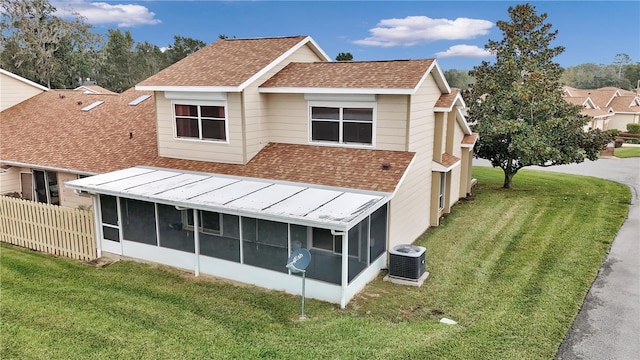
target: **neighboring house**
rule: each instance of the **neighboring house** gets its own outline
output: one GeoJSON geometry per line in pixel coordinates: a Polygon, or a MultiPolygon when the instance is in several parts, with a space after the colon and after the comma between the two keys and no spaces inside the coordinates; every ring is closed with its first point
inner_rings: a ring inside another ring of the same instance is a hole
{"type": "Polygon", "coordinates": [[[607,111],[599,109],[589,97],[569,97],[565,96],[565,100],[568,102],[582,107],[581,114],[588,116],[592,119],[584,126],[584,130],[587,131],[593,129],[607,130],[609,127],[609,123],[610,119],[613,114],[607,111]]]}
{"type": "MultiPolygon", "coordinates": [[[[73,169],[69,174],[96,173],[100,175],[66,182],[67,188],[92,195],[97,222],[98,245],[101,251],[148,260],[291,293],[300,294],[300,279],[285,268],[287,256],[296,248],[308,248],[313,256],[307,272],[307,296],[344,305],[387,265],[387,252],[393,245],[411,243],[430,226],[435,226],[457,201],[471,192],[472,149],[478,136],[470,131],[464,117],[465,105],[458,90],[449,87],[435,59],[334,63],[310,37],[296,37],[219,40],[138,84],[135,89],[154,95],[136,107],[123,105],[135,97],[133,89],[121,95],[91,95],[76,91],[83,96],[113,96],[112,107],[102,119],[105,130],[96,129],[98,121],[91,122],[92,135],[75,123],[68,126],[85,146],[64,146],[79,155],[72,164],[56,158],[58,170],[73,169]]],[[[3,145],[0,163],[16,166],[44,163],[36,158],[54,153],[40,150],[32,159],[3,145]]],[[[108,100],[88,113],[107,108],[108,100]]],[[[42,142],[60,147],[54,138],[42,142]]]]}
{"type": "Polygon", "coordinates": [[[80,90],[51,90],[35,96],[0,113],[0,164],[7,171],[0,175],[0,194],[17,193],[23,198],[46,203],[71,207],[86,206],[92,203],[90,196],[77,194],[61,185],[66,181],[146,163],[157,155],[155,144],[154,108],[152,94],[130,90],[122,94],[116,94],[107,90],[106,94],[98,93],[86,93],[80,90]],[[150,98],[134,106],[128,103],[142,96],[150,98]]]}
{"type": "Polygon", "coordinates": [[[563,89],[565,98],[576,105],[582,99],[588,99],[589,104],[584,104],[586,109],[583,113],[594,116],[595,120],[594,124],[586,127],[598,128],[598,120],[602,118],[604,125],[604,130],[615,129],[626,131],[626,124],[631,123],[640,123],[640,97],[634,92],[613,87],[605,87],[597,89],[580,89],[564,86],[563,89]],[[605,112],[609,114],[608,120],[601,113],[605,112]],[[592,110],[598,110],[597,112],[592,110]]]}
{"type": "Polygon", "coordinates": [[[0,111],[3,111],[23,101],[50,89],[46,87],[19,76],[3,69],[0,69],[0,111]]]}

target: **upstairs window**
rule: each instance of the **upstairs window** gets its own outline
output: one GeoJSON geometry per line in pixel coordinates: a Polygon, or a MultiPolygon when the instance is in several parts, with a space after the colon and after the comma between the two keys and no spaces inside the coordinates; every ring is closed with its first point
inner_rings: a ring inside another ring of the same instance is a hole
{"type": "Polygon", "coordinates": [[[333,106],[310,106],[310,140],[313,142],[329,142],[341,144],[366,145],[373,145],[374,127],[374,107],[357,106],[331,107],[333,106]]]}
{"type": "Polygon", "coordinates": [[[174,104],[174,112],[176,135],[179,138],[183,138],[203,140],[208,140],[227,141],[226,129],[227,125],[225,107],[221,105],[210,105],[174,104]]]}

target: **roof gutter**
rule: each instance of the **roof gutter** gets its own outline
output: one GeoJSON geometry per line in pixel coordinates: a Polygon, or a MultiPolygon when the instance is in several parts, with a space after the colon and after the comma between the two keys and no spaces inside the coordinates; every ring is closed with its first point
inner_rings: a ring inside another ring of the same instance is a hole
{"type": "Polygon", "coordinates": [[[84,171],[74,169],[45,166],[34,164],[24,163],[20,162],[10,161],[0,159],[0,164],[7,165],[14,167],[32,168],[34,169],[50,171],[71,173],[81,175],[96,175],[100,173],[84,171]]]}

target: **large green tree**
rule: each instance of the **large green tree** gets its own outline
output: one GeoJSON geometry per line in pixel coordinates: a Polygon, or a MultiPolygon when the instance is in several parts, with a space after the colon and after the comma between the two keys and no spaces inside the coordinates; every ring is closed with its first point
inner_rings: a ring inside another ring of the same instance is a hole
{"type": "Polygon", "coordinates": [[[451,69],[443,71],[443,73],[448,83],[451,87],[455,87],[464,90],[466,90],[473,86],[475,79],[469,75],[469,70],[463,70],[451,69]]]}
{"type": "Polygon", "coordinates": [[[0,26],[2,34],[2,52],[0,56],[0,64],[3,68],[50,87],[65,87],[69,78],[66,73],[70,67],[76,67],[75,63],[67,63],[74,56],[69,56],[68,52],[77,51],[80,45],[84,46],[88,43],[95,43],[96,39],[89,35],[90,26],[85,23],[83,18],[77,15],[71,20],[66,20],[54,15],[56,8],[46,0],[0,0],[0,12],[2,19],[0,26]]]}
{"type": "Polygon", "coordinates": [[[353,55],[349,52],[340,52],[336,57],[335,61],[353,61],[353,55]]]}
{"type": "Polygon", "coordinates": [[[477,80],[474,87],[464,95],[469,106],[468,119],[474,130],[480,134],[475,150],[476,156],[490,160],[493,167],[500,167],[504,173],[504,188],[511,188],[514,175],[522,168],[530,165],[547,166],[582,162],[586,159],[596,160],[598,154],[610,139],[609,135],[598,130],[583,131],[587,118],[580,115],[580,107],[569,104],[563,99],[560,80],[563,69],[552,59],[563,52],[564,48],[560,46],[551,47],[550,43],[555,39],[558,31],[552,31],[552,25],[545,22],[547,14],[537,15],[535,7],[529,4],[508,7],[510,21],[498,21],[496,25],[504,33],[501,41],[489,40],[485,48],[496,55],[495,63],[484,61],[469,73],[477,80]]]}
{"type": "Polygon", "coordinates": [[[134,48],[135,42],[129,30],[123,32],[119,29],[108,29],[108,39],[106,44],[102,50],[104,54],[105,60],[102,72],[97,78],[98,84],[116,92],[121,92],[130,88],[137,82],[136,71],[136,66],[134,48]]]}
{"type": "Polygon", "coordinates": [[[206,46],[206,43],[200,40],[182,36],[174,35],[174,43],[168,47],[165,53],[167,57],[168,65],[170,65],[184,58],[193,53],[206,46]]]}

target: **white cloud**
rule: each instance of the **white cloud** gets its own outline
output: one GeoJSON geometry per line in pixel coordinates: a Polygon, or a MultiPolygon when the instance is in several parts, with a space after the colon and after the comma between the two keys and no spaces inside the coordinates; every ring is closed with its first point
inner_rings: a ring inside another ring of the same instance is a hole
{"type": "Polygon", "coordinates": [[[489,51],[474,45],[461,44],[452,46],[445,51],[441,52],[437,52],[436,55],[438,58],[449,57],[458,57],[475,58],[490,57],[494,55],[489,51]]]}
{"type": "Polygon", "coordinates": [[[360,45],[385,47],[400,46],[412,46],[421,43],[425,43],[440,40],[451,40],[470,39],[482,35],[486,35],[493,26],[492,22],[486,20],[463,18],[458,18],[454,20],[444,19],[434,19],[424,16],[408,16],[403,19],[394,18],[381,20],[376,27],[369,30],[372,36],[359,40],[353,42],[360,45]]]}
{"type": "Polygon", "coordinates": [[[121,27],[134,27],[140,25],[153,25],[161,23],[161,20],[155,18],[155,13],[151,12],[147,7],[141,5],[129,4],[111,4],[104,2],[89,2],[82,0],[71,0],[73,1],[55,2],[51,2],[58,10],[55,14],[63,17],[77,13],[86,18],[88,23],[95,24],[107,24],[114,23],[121,27]]]}

